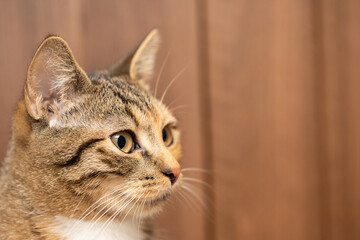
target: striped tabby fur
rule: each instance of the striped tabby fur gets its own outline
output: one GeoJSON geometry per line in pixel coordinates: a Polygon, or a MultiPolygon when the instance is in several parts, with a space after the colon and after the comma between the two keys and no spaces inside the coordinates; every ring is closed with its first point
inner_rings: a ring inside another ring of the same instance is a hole
{"type": "Polygon", "coordinates": [[[0,188],[0,239],[151,239],[156,239],[151,216],[160,210],[170,195],[179,188],[182,181],[179,162],[181,150],[179,133],[176,120],[168,109],[149,92],[146,81],[152,75],[159,37],[154,29],[130,56],[106,70],[87,75],[76,62],[66,42],[58,36],[49,36],[40,45],[31,63],[29,68],[23,96],[19,102],[13,121],[13,132],[7,156],[2,165],[0,188]],[[124,152],[112,141],[114,134],[128,132],[134,142],[129,153],[124,152]],[[164,144],[164,127],[173,138],[170,144],[164,144]]]}

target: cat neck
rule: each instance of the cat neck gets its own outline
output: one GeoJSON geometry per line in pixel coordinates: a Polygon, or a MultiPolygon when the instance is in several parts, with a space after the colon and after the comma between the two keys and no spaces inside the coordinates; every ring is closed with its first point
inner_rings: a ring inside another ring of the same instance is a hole
{"type": "Polygon", "coordinates": [[[118,239],[127,240],[140,239],[144,239],[145,236],[140,225],[136,219],[126,219],[122,222],[116,221],[82,221],[60,216],[56,216],[53,225],[52,223],[53,229],[58,235],[64,239],[69,240],[106,240],[113,240],[118,239]]]}

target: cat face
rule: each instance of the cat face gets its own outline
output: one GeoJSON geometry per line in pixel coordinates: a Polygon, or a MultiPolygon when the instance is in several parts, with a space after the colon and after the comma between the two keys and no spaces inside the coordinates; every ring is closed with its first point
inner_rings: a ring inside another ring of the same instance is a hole
{"type": "Polygon", "coordinates": [[[151,76],[158,39],[157,31],[153,31],[128,58],[106,70],[87,75],[77,64],[66,43],[61,38],[52,36],[44,40],[35,55],[29,68],[24,95],[27,112],[33,124],[30,142],[31,148],[29,155],[34,156],[34,161],[40,181],[56,181],[45,191],[68,191],[67,196],[86,199],[81,203],[87,210],[82,212],[81,218],[86,218],[89,213],[114,217],[129,215],[148,215],[158,211],[166,200],[181,183],[182,176],[179,161],[181,152],[180,137],[176,119],[165,106],[151,95],[144,81],[151,76]]]}

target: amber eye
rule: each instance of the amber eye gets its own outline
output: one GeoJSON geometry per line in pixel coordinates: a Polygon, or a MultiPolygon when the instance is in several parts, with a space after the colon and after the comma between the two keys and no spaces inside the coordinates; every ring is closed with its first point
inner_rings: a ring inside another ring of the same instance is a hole
{"type": "Polygon", "coordinates": [[[173,137],[171,128],[168,126],[167,126],[163,128],[162,132],[162,136],[165,146],[170,147],[168,146],[172,145],[173,141],[173,137]]]}
{"type": "Polygon", "coordinates": [[[130,153],[134,148],[134,142],[133,138],[130,133],[124,131],[114,134],[111,138],[112,142],[122,151],[126,153],[130,153]]]}

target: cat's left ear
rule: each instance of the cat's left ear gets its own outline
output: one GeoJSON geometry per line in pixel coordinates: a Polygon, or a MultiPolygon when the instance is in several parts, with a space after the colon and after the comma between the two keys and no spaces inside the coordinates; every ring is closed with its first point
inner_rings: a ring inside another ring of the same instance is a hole
{"type": "Polygon", "coordinates": [[[49,121],[55,118],[56,113],[60,113],[69,108],[72,102],[75,102],[82,89],[91,84],[85,72],[80,67],[75,60],[71,51],[66,42],[61,38],[57,36],[49,36],[41,43],[32,60],[28,70],[26,82],[24,90],[24,98],[27,111],[31,117],[37,120],[43,118],[49,121]]]}
{"type": "Polygon", "coordinates": [[[110,67],[108,71],[111,76],[118,76],[125,75],[129,76],[131,80],[135,81],[146,80],[151,78],[154,70],[156,55],[160,41],[160,37],[157,29],[155,29],[150,32],[142,42],[133,50],[129,56],[122,61],[110,67]]]}

